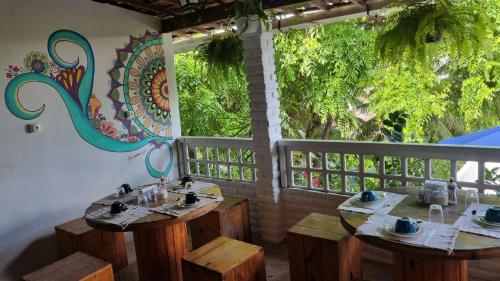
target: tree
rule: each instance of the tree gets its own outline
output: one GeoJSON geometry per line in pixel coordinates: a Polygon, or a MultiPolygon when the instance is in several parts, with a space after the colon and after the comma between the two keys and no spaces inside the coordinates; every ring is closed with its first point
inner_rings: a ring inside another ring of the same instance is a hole
{"type": "Polygon", "coordinates": [[[355,117],[353,110],[359,102],[357,98],[362,90],[360,80],[373,65],[372,48],[372,34],[368,31],[363,31],[354,20],[325,26],[319,26],[301,30],[291,30],[285,34],[277,34],[274,39],[276,54],[276,69],[280,94],[283,134],[291,138],[355,139],[360,126],[355,117]]]}
{"type": "Polygon", "coordinates": [[[195,53],[189,53],[176,55],[176,75],[179,98],[182,134],[188,136],[216,136],[239,137],[250,137],[250,115],[247,86],[245,77],[241,73],[237,72],[231,73],[227,75],[223,83],[209,83],[207,76],[207,68],[205,63],[195,59],[195,53]]]}

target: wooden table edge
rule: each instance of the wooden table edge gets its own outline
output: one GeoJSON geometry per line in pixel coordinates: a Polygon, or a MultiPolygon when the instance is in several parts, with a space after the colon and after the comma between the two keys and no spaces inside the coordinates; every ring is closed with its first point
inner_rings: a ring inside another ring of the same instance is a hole
{"type": "Polygon", "coordinates": [[[339,209],[341,224],[348,232],[364,242],[371,245],[388,251],[395,252],[411,253],[411,254],[424,256],[443,259],[458,260],[471,260],[492,258],[499,257],[500,253],[500,248],[497,247],[474,250],[454,250],[452,254],[448,255],[447,251],[431,248],[423,248],[423,246],[417,246],[400,243],[396,241],[388,240],[374,236],[360,235],[355,235],[356,229],[345,220],[343,214],[351,212],[352,211],[340,210],[339,209]]]}

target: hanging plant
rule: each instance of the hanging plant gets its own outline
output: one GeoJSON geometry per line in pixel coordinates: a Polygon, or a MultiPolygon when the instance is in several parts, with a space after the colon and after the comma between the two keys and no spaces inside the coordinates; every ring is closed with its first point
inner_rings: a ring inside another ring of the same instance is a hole
{"type": "Polygon", "coordinates": [[[226,32],[221,34],[215,35],[207,42],[197,47],[197,58],[207,63],[207,72],[211,81],[215,81],[230,74],[232,70],[240,74],[243,70],[243,43],[239,37],[233,32],[226,32]]]}
{"type": "Polygon", "coordinates": [[[461,5],[451,0],[436,0],[435,2],[419,3],[408,5],[401,10],[389,15],[388,23],[378,35],[375,42],[376,51],[382,60],[391,63],[397,63],[404,60],[410,63],[423,63],[432,62],[445,54],[452,56],[466,56],[475,52],[486,44],[487,39],[486,35],[487,23],[484,13],[479,5],[461,5]]]}

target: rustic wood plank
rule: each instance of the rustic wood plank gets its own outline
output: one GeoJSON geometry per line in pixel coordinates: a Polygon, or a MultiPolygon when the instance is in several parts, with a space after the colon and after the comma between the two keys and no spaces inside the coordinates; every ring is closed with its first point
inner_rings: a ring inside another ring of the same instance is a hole
{"type": "Polygon", "coordinates": [[[76,252],[80,251],[112,263],[114,271],[124,268],[128,263],[124,233],[114,233],[95,229],[89,226],[82,217],[57,226],[55,227],[56,239],[58,246],[59,256],[63,258],[76,252]]]}
{"type": "Polygon", "coordinates": [[[148,281],[163,280],[182,281],[181,257],[188,253],[187,242],[187,231],[185,222],[172,225],[168,225],[154,229],[146,229],[138,231],[134,231],[134,240],[136,251],[140,280],[148,281]]]}
{"type": "Polygon", "coordinates": [[[437,258],[415,255],[410,254],[412,253],[398,252],[393,254],[393,261],[394,281],[401,281],[468,281],[468,266],[467,261],[455,260],[444,260],[437,258]]]}
{"type": "Polygon", "coordinates": [[[23,276],[22,280],[27,281],[85,281],[89,280],[98,281],[113,281],[113,270],[111,264],[81,252],[77,252],[39,270],[23,276]]]}
{"type": "Polygon", "coordinates": [[[195,249],[223,235],[240,241],[251,242],[251,235],[249,209],[249,204],[248,199],[235,196],[225,196],[223,201],[217,208],[203,216],[193,220],[189,223],[191,231],[191,238],[193,249],[195,249]]]}
{"type": "Polygon", "coordinates": [[[218,280],[231,281],[261,281],[266,280],[263,249],[261,247],[222,236],[214,240],[183,257],[182,262],[182,267],[185,281],[214,281],[218,280]]]}
{"type": "Polygon", "coordinates": [[[287,236],[288,240],[289,256],[291,281],[306,281],[313,280],[317,281],[332,280],[348,281],[353,279],[362,275],[361,266],[361,244],[359,240],[348,233],[342,226],[339,218],[316,213],[311,213],[295,225],[289,229],[287,236]]]}

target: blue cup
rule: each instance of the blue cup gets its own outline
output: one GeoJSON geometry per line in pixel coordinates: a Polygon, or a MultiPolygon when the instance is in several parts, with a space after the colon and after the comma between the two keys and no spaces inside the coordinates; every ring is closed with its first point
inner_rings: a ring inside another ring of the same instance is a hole
{"type": "Polygon", "coordinates": [[[413,219],[409,217],[400,217],[396,222],[394,231],[397,233],[408,234],[416,233],[419,229],[419,226],[417,222],[413,219]]]}
{"type": "Polygon", "coordinates": [[[484,219],[487,221],[496,223],[500,223],[500,206],[496,206],[489,208],[486,212],[484,219]]]}
{"type": "Polygon", "coordinates": [[[363,202],[370,202],[375,201],[377,200],[377,196],[375,192],[373,191],[363,191],[361,194],[360,200],[363,202]]]}

